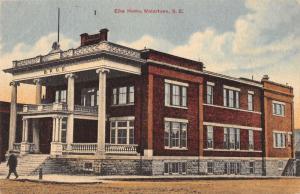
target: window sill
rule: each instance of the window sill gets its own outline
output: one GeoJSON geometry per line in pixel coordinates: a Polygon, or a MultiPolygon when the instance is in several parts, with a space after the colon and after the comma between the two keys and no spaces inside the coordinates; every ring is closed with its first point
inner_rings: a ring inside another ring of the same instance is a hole
{"type": "Polygon", "coordinates": [[[272,147],[275,149],[285,149],[287,147],[272,147]]]}
{"type": "Polygon", "coordinates": [[[111,105],[111,107],[115,107],[126,106],[133,106],[135,104],[133,103],[129,104],[121,104],[111,105]]]}
{"type": "Polygon", "coordinates": [[[173,147],[169,148],[171,147],[164,147],[164,149],[169,150],[189,150],[187,148],[183,148],[173,147]]]}
{"type": "Polygon", "coordinates": [[[188,107],[182,106],[166,105],[164,106],[166,107],[175,108],[184,109],[188,109],[188,107]]]}
{"type": "Polygon", "coordinates": [[[274,116],[281,117],[285,117],[285,115],[283,115],[271,114],[274,116]]]}

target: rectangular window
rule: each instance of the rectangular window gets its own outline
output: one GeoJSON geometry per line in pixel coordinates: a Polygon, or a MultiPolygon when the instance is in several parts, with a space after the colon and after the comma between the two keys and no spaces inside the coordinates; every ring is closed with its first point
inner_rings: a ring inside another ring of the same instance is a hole
{"type": "Polygon", "coordinates": [[[253,94],[249,94],[248,92],[248,109],[249,111],[253,111],[254,110],[253,101],[253,94]]]}
{"type": "Polygon", "coordinates": [[[273,147],[276,148],[285,148],[286,146],[285,139],[286,141],[286,134],[283,132],[273,132],[273,147]]]}
{"type": "Polygon", "coordinates": [[[123,87],[113,88],[112,93],[112,105],[123,105],[134,104],[135,98],[135,94],[134,86],[125,86],[123,87]]]}
{"type": "Polygon", "coordinates": [[[286,115],[285,114],[285,104],[280,102],[273,101],[272,104],[273,115],[282,116],[286,115]]]}
{"type": "Polygon", "coordinates": [[[232,174],[239,175],[241,171],[241,166],[240,162],[225,162],[224,165],[224,174],[232,174]]]}
{"type": "Polygon", "coordinates": [[[240,129],[232,128],[224,128],[224,148],[227,149],[234,149],[239,150],[240,148],[240,129]]]}
{"type": "Polygon", "coordinates": [[[213,104],[213,86],[211,85],[207,85],[207,90],[206,103],[209,104],[213,104]]]}
{"type": "Polygon", "coordinates": [[[186,148],[187,146],[187,123],[181,122],[165,121],[164,132],[164,142],[165,148],[186,148]]]}
{"type": "Polygon", "coordinates": [[[55,93],[55,102],[58,103],[65,103],[67,100],[67,91],[65,90],[56,90],[55,93]]]}
{"type": "Polygon", "coordinates": [[[97,105],[98,101],[99,91],[95,88],[83,88],[81,91],[81,105],[84,106],[92,106],[92,107],[96,105],[97,105]]]}
{"type": "Polygon", "coordinates": [[[249,150],[254,150],[254,139],[253,130],[248,130],[248,136],[249,146],[249,150]]]}
{"type": "Polygon", "coordinates": [[[254,174],[255,172],[255,163],[253,162],[249,162],[249,172],[250,174],[254,174]]]}
{"type": "Polygon", "coordinates": [[[114,120],[110,122],[110,143],[113,144],[134,144],[134,120],[116,120],[112,119],[114,120]]]}
{"type": "Polygon", "coordinates": [[[232,108],[239,108],[239,102],[240,104],[239,95],[239,91],[229,89],[225,88],[223,90],[223,98],[224,106],[232,108]]]}
{"type": "Polygon", "coordinates": [[[186,174],[186,163],[184,162],[165,162],[164,165],[164,174],[186,174]]]}
{"type": "Polygon", "coordinates": [[[129,88],[129,103],[132,104],[134,103],[134,88],[135,87],[131,86],[129,88]]]}
{"type": "Polygon", "coordinates": [[[209,149],[213,149],[213,126],[207,126],[207,148],[209,149]]]}
{"type": "Polygon", "coordinates": [[[67,118],[65,117],[62,119],[62,123],[61,128],[62,126],[61,131],[61,141],[62,143],[66,143],[66,139],[67,125],[67,118]]]}
{"type": "Polygon", "coordinates": [[[214,172],[214,163],[212,162],[207,162],[207,173],[209,174],[213,174],[214,172]]]}
{"type": "Polygon", "coordinates": [[[183,107],[187,107],[187,87],[182,85],[178,85],[169,83],[165,83],[165,106],[172,106],[183,107]]]}

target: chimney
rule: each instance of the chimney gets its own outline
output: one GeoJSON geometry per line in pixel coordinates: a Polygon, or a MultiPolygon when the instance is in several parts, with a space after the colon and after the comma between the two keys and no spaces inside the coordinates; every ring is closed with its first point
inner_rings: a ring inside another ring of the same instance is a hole
{"type": "Polygon", "coordinates": [[[101,29],[100,32],[100,42],[103,41],[107,41],[108,37],[108,32],[109,30],[105,28],[103,29],[101,29]]]}
{"type": "Polygon", "coordinates": [[[262,79],[264,81],[268,81],[269,80],[269,76],[268,75],[264,75],[262,79]]]}

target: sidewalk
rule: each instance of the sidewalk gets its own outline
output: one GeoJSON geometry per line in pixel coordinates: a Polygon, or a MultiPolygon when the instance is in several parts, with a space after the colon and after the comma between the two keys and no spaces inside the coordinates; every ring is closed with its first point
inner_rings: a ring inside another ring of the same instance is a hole
{"type": "MultiPolygon", "coordinates": [[[[16,180],[12,174],[11,180],[20,181],[46,182],[51,183],[74,183],[81,184],[86,183],[84,184],[95,183],[101,183],[117,181],[168,181],[191,180],[238,180],[261,179],[300,179],[300,177],[275,177],[247,176],[199,176],[195,175],[193,176],[189,175],[171,176],[94,176],[90,175],[88,176],[76,175],[65,175],[51,174],[47,175],[44,175],[42,180],[39,179],[38,175],[32,176],[21,176],[16,180]]],[[[0,179],[5,179],[5,176],[0,176],[0,179]]]]}

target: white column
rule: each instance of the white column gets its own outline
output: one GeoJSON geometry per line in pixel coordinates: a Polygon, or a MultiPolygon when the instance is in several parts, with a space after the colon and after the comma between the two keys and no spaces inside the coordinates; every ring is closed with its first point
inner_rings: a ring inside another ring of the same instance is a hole
{"type": "Polygon", "coordinates": [[[33,81],[36,86],[36,96],[35,103],[37,104],[41,104],[42,92],[42,90],[41,79],[34,79],[33,81]]]}
{"type": "Polygon", "coordinates": [[[12,81],[14,82],[10,82],[11,90],[11,98],[10,115],[10,119],[9,136],[9,150],[13,150],[13,144],[15,143],[16,131],[17,112],[17,87],[19,84],[19,83],[12,81]]]}
{"type": "Polygon", "coordinates": [[[66,139],[67,147],[68,150],[71,150],[71,144],[73,143],[73,139],[74,121],[74,113],[73,115],[74,107],[74,99],[75,81],[75,75],[73,74],[66,74],[65,76],[68,80],[68,84],[67,97],[68,111],[71,113],[68,115],[67,124],[67,135],[66,139]]]}
{"type": "MultiPolygon", "coordinates": [[[[34,149],[35,152],[39,152],[39,134],[40,130],[39,127],[39,123],[38,119],[32,119],[32,132],[33,137],[34,149]]],[[[42,83],[41,85],[42,80],[40,79],[34,79],[33,82],[36,86],[35,94],[36,96],[35,100],[35,104],[41,104],[42,94],[42,83]]]]}
{"type": "Polygon", "coordinates": [[[98,115],[98,127],[97,146],[97,154],[100,155],[104,155],[105,153],[105,139],[106,119],[106,76],[109,71],[108,69],[102,68],[95,71],[99,74],[99,96],[98,115]]]}
{"type": "Polygon", "coordinates": [[[59,142],[60,125],[60,117],[56,116],[54,117],[53,118],[53,132],[51,146],[51,155],[62,155],[62,146],[61,142],[59,142]]]}
{"type": "Polygon", "coordinates": [[[21,146],[20,151],[21,154],[25,154],[29,153],[30,149],[30,145],[28,141],[28,119],[23,118],[23,123],[22,138],[21,146]]]}

